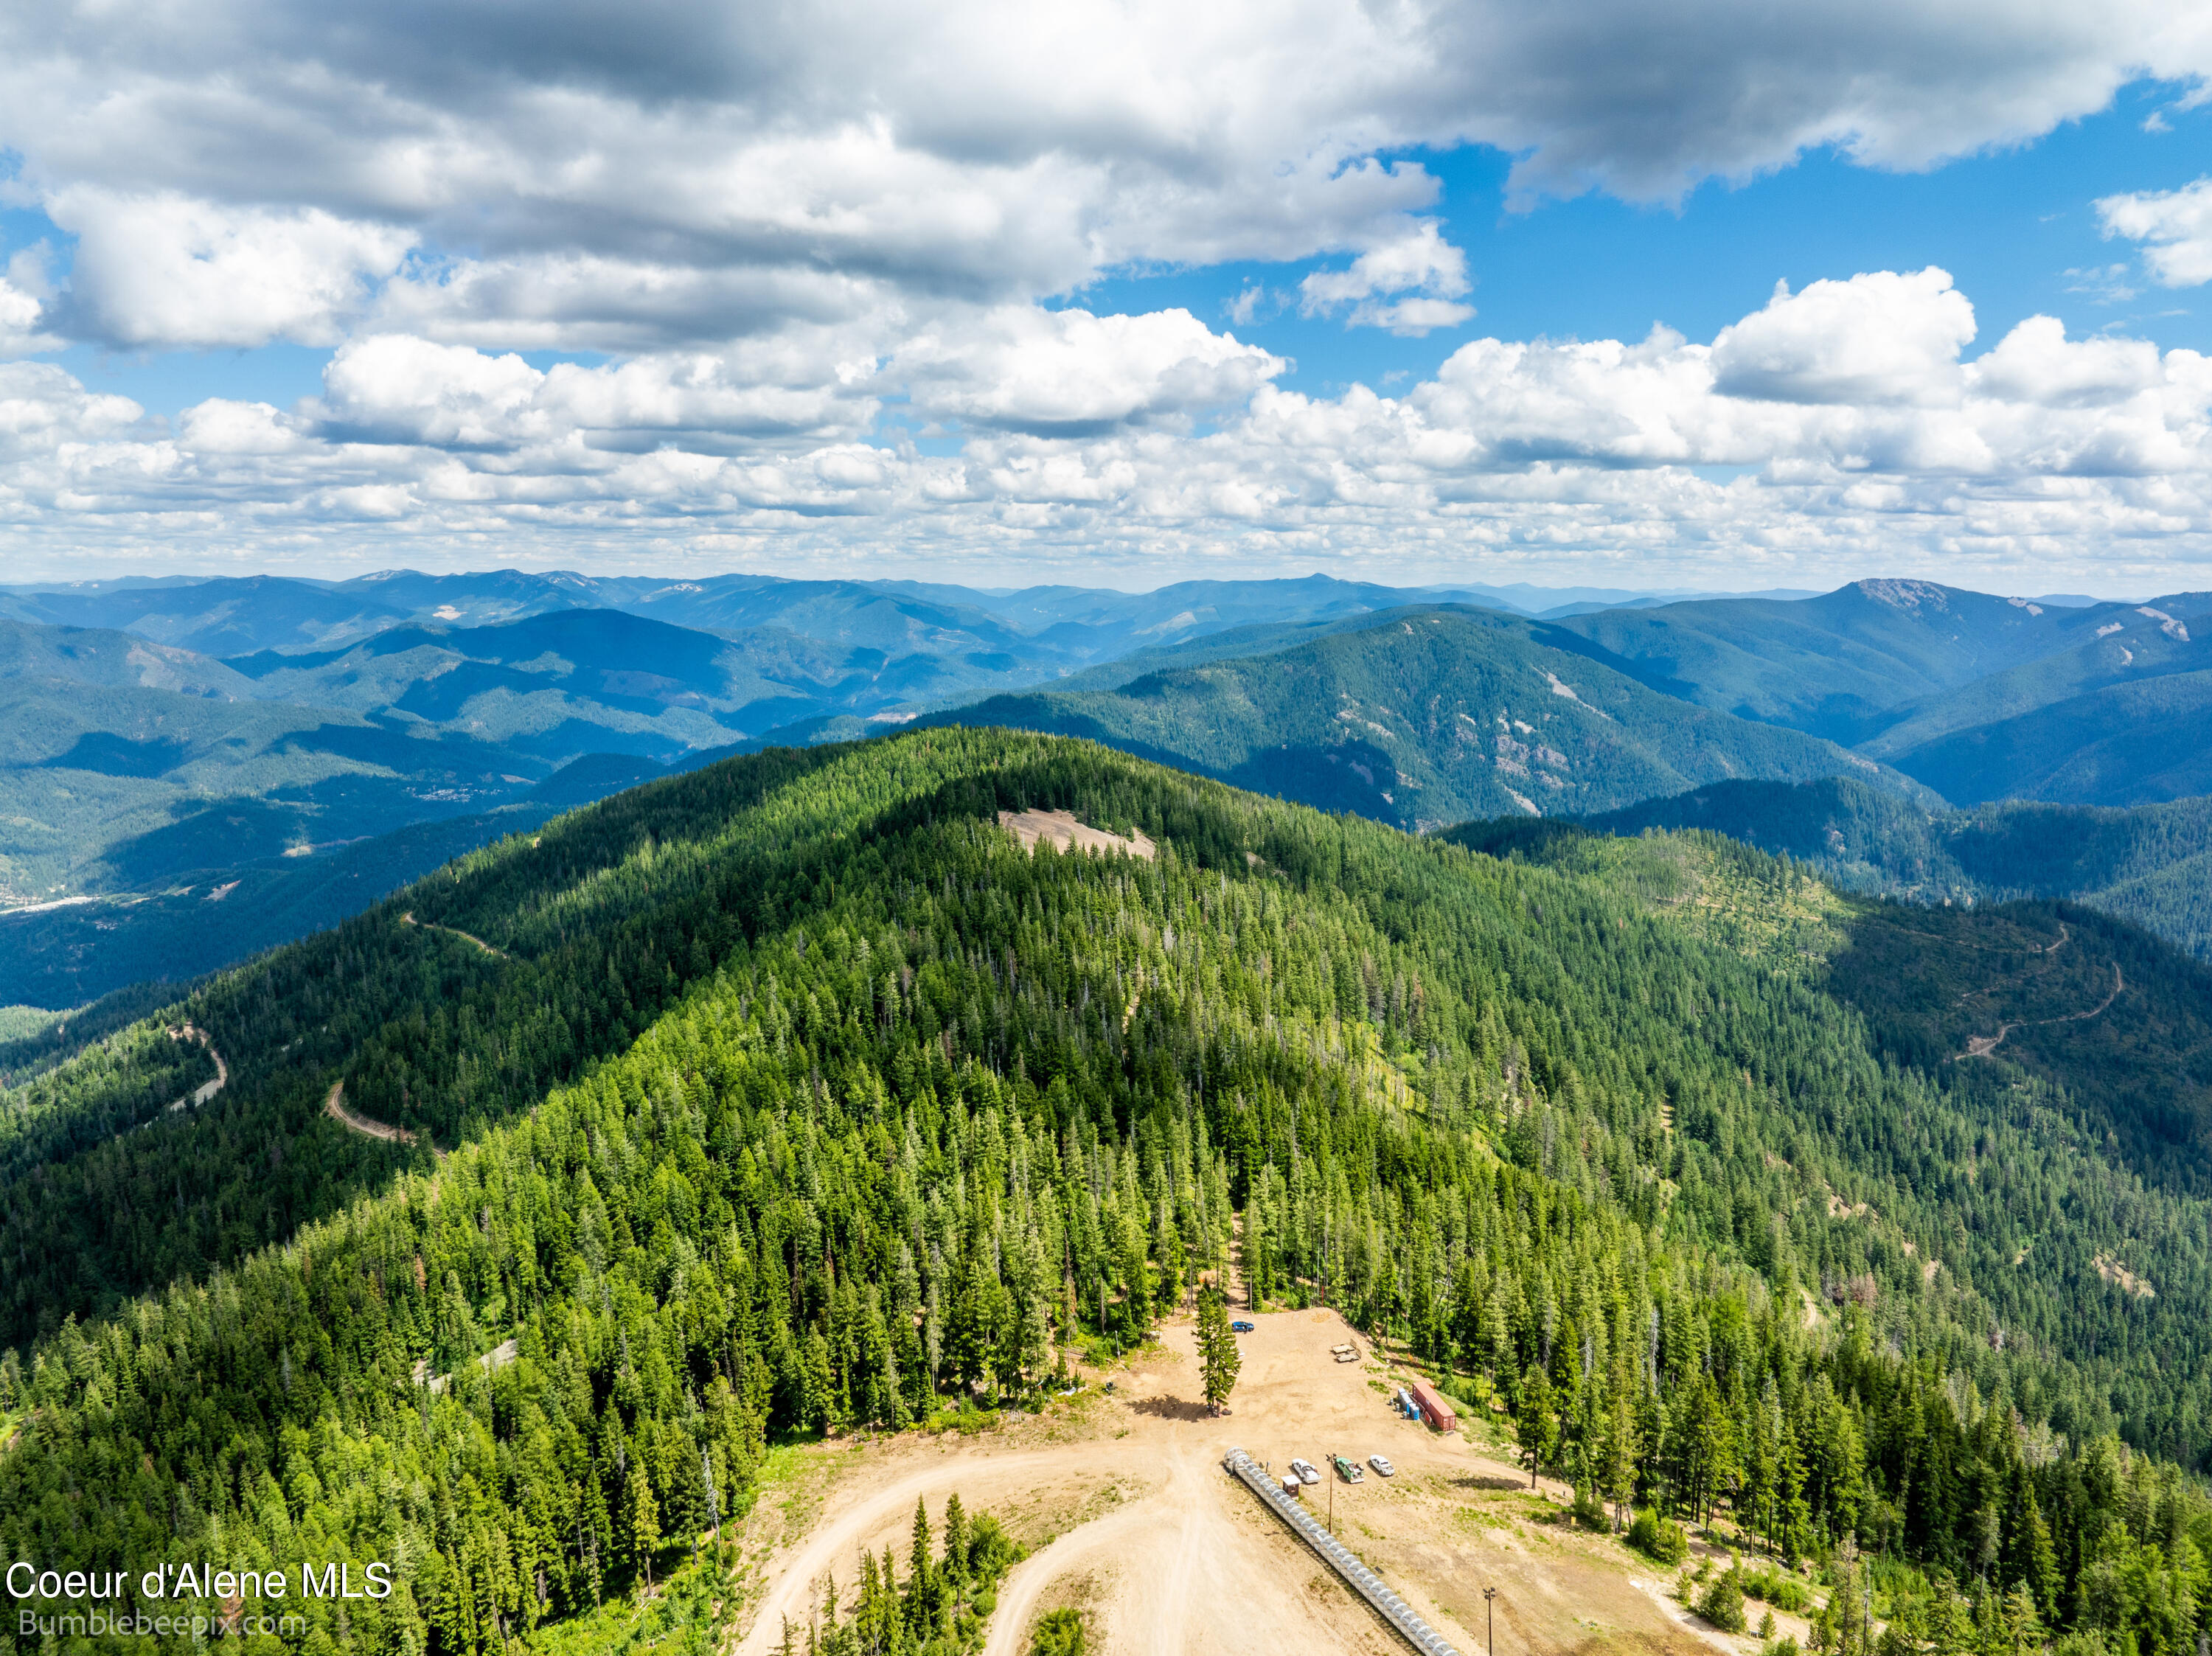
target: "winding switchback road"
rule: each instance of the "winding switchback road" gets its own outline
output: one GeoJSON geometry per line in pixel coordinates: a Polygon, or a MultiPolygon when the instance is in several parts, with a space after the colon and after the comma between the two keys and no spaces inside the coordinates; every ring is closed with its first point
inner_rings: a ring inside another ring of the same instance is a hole
{"type": "Polygon", "coordinates": [[[2119,964],[2113,962],[2113,987],[2102,1002],[2088,1010],[2039,1020],[2021,1021],[2002,1024],[1994,1036],[1970,1036],[1966,1050],[1954,1056],[1959,1059],[1990,1057],[2014,1030],[2024,1028],[2038,1028],[2066,1022],[2087,1021],[2099,1016],[2111,1006],[2126,987],[2119,964]]]}
{"type": "Polygon", "coordinates": [[[226,1061],[204,1032],[188,1022],[179,1028],[167,1030],[172,1040],[196,1040],[203,1046],[215,1063],[218,1073],[213,1080],[204,1083],[192,1092],[173,1101],[165,1108],[172,1112],[203,1106],[222,1090],[228,1080],[226,1061]]]}

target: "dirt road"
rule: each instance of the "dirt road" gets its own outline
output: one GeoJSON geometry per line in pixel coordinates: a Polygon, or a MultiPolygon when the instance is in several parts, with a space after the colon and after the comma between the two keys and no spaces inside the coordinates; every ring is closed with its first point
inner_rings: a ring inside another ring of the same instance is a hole
{"type": "Polygon", "coordinates": [[[1293,1653],[1393,1651],[1396,1642],[1368,1611],[1347,1594],[1323,1592],[1281,1621],[1255,1601],[1255,1586],[1274,1580],[1293,1584],[1312,1557],[1220,1472],[1218,1456],[1193,1444],[1168,1451],[1169,1477],[1157,1493],[1068,1533],[1008,1574],[986,1647],[986,1656],[1021,1656],[1046,1595],[1072,1578],[1101,1584],[1102,1643],[1109,1650],[1153,1651],[1267,1649],[1293,1653]]]}
{"type": "Polygon", "coordinates": [[[895,1544],[909,1531],[913,1509],[917,1499],[928,1501],[933,1520],[940,1517],[943,1498],[957,1490],[971,1509],[978,1503],[969,1492],[982,1485],[1045,1474],[1058,1458],[1049,1453],[1016,1454],[994,1458],[981,1477],[977,1461],[950,1459],[906,1473],[890,1484],[871,1489],[808,1535],[799,1550],[778,1563],[776,1575],[757,1611],[750,1634],[738,1647],[738,1656],[764,1656],[778,1648],[784,1621],[799,1628],[807,1623],[826,1575],[851,1575],[860,1550],[879,1551],[887,1541],[894,1544],[904,1568],[904,1550],[895,1544]]]}
{"type": "Polygon", "coordinates": [[[227,1064],[205,1033],[187,1022],[179,1028],[172,1028],[167,1031],[172,1040],[194,1040],[202,1045],[216,1065],[216,1077],[202,1084],[192,1092],[171,1102],[165,1109],[173,1112],[204,1105],[222,1090],[228,1081],[227,1064]]]}
{"type": "Polygon", "coordinates": [[[892,1549],[903,1574],[915,1501],[925,1498],[934,1522],[954,1490],[969,1511],[990,1511],[1034,1551],[1001,1582],[986,1646],[989,1656],[1022,1656],[1036,1617],[1062,1604],[1079,1606],[1091,1627],[1094,1651],[1164,1656],[1199,1651],[1293,1656],[1400,1651],[1396,1637],[1219,1464],[1232,1443],[1279,1470],[1295,1454],[1325,1467],[1335,1451],[1359,1461],[1379,1451],[1396,1463],[1397,1477],[1309,1489],[1311,1509],[1464,1653],[1484,1653],[1481,1587],[1497,1585],[1500,1656],[1611,1650],[1714,1656],[1707,1637],[1638,1584],[1653,1572],[1612,1539],[1569,1529],[1559,1502],[1528,1492],[1526,1477],[1505,1461],[1392,1415],[1379,1363],[1335,1364],[1328,1349],[1354,1333],[1331,1312],[1267,1313],[1241,1341],[1245,1360],[1231,1417],[1214,1418],[1200,1404],[1191,1325],[1170,1324],[1157,1348],[1105,1373],[1117,1390],[977,1438],[907,1436],[816,1451],[836,1472],[819,1518],[787,1550],[763,1561],[766,1586],[736,1656],[765,1656],[779,1646],[784,1617],[804,1627],[830,1571],[848,1592],[863,1550],[892,1549]]]}
{"type": "Polygon", "coordinates": [[[421,930],[441,932],[463,939],[486,955],[502,960],[512,958],[508,955],[472,934],[458,929],[416,920],[412,912],[409,910],[400,916],[401,923],[421,930]]]}
{"type": "MultiPolygon", "coordinates": [[[[1954,1055],[1954,1059],[1985,1058],[1993,1054],[2015,1028],[2042,1028],[2061,1023],[2087,1021],[2100,1016],[2126,989],[2120,966],[2116,961],[2113,964],[2113,986],[2102,1002],[2087,1010],[2045,1019],[2003,1023],[1995,1036],[1970,1036],[1966,1052],[1954,1055]]],[[[2055,950],[2060,943],[2052,943],[2049,948],[2055,950]]]]}
{"type": "Polygon", "coordinates": [[[353,1131],[386,1142],[412,1143],[416,1136],[413,1131],[362,1116],[348,1107],[343,1101],[343,1082],[334,1083],[325,1098],[325,1112],[353,1131]]]}

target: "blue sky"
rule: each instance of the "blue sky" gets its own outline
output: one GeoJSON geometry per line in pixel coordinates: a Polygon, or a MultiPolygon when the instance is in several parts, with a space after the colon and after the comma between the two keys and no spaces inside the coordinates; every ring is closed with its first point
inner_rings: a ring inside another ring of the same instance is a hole
{"type": "MultiPolygon", "coordinates": [[[[2212,309],[2199,292],[2157,288],[2131,269],[2129,246],[2102,234],[2093,203],[2114,193],[2179,190],[2212,168],[2212,105],[2180,108],[2182,88],[2147,81],[2126,87],[2107,111],[2063,124],[2045,136],[1911,173],[1860,167],[1827,149],[1746,183],[1707,180],[1678,205],[1629,203],[1598,191],[1509,210],[1505,187],[1513,157],[1486,146],[1401,151],[1442,181],[1434,212],[1469,258],[1474,318],[1417,339],[1299,312],[1296,288],[1305,274],[1347,262],[1336,257],[1107,275],[1048,300],[1054,306],[1143,312],[1176,306],[1294,361],[1279,382],[1325,395],[1357,380],[1382,390],[1426,374],[1470,336],[1638,338],[1658,323],[1702,341],[1765,302],[1778,279],[1793,286],[1870,270],[1944,267],[1972,300],[1984,345],[2030,314],[2057,315],[2074,335],[2115,331],[2212,355],[2212,309]],[[1229,319],[1233,301],[1253,285],[1276,294],[1249,324],[1229,319]]],[[[211,395],[290,403],[316,394],[331,351],[282,343],[244,350],[159,352],[78,345],[54,357],[88,384],[171,413],[211,395]]],[[[65,262],[70,239],[35,209],[0,213],[8,253],[44,241],[65,262]]],[[[602,354],[530,351],[526,361],[601,362],[602,354]]]]}
{"type": "Polygon", "coordinates": [[[1808,585],[1874,570],[2028,588],[2212,583],[2212,29],[2155,0],[2047,15],[1961,0],[1707,0],[1699,5],[1429,0],[1382,11],[1346,0],[951,9],[799,4],[789,29],[700,0],[625,19],[580,0],[379,15],[340,36],[306,0],[183,0],[129,29],[37,11],[0,19],[0,559],[24,572],[520,564],[1154,582],[1188,574],[1277,572],[1673,586],[1808,585]]]}
{"type": "Polygon", "coordinates": [[[1236,331],[1297,362],[1289,383],[1325,391],[1357,379],[1380,389],[1390,376],[1425,375],[1469,336],[1639,338],[1657,323],[1702,341],[1763,304],[1778,279],[1793,286],[1872,270],[1944,267],[1972,300],[1985,345],[2031,314],[2057,315],[2074,334],[2116,331],[2212,354],[2212,310],[2202,293],[2155,288],[2132,270],[2129,247],[2102,234],[2093,202],[2118,192],[2174,191],[2212,168],[2212,106],[2177,110],[2177,88],[2145,82],[2128,87],[2109,111],[2063,124],[2045,137],[1909,173],[1858,167],[1828,149],[1742,185],[1709,179],[1676,206],[1632,204],[1597,191],[1509,211],[1504,190],[1512,157],[1482,147],[1413,154],[1443,185],[1437,209],[1450,240],[1468,250],[1476,318],[1416,341],[1299,313],[1293,295],[1304,273],[1343,260],[1316,259],[1285,266],[1249,264],[1097,281],[1066,301],[1104,309],[1152,309],[1173,303],[1216,321],[1249,284],[1287,293],[1291,304],[1263,307],[1266,320],[1236,331]],[[2142,130],[2155,113],[2166,130],[2142,130]]]}

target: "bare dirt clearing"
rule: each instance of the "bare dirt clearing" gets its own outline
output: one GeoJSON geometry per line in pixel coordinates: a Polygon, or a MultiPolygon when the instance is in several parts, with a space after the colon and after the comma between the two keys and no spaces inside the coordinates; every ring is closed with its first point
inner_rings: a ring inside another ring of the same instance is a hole
{"type": "Polygon", "coordinates": [[[1068,811],[1039,811],[1032,810],[1017,813],[1000,811],[998,819],[1000,826],[1014,833],[1025,850],[1033,851],[1039,840],[1048,840],[1063,851],[1073,849],[1101,852],[1118,851],[1150,861],[1155,858],[1158,846],[1139,829],[1126,840],[1081,823],[1068,811]]]}
{"type": "Polygon", "coordinates": [[[1668,1575],[1611,1539],[1569,1528],[1556,1484],[1533,1494],[1525,1473],[1457,1436],[1442,1437],[1392,1414],[1380,1365],[1334,1362],[1329,1348],[1357,1335],[1333,1312],[1266,1313],[1241,1341],[1244,1362],[1231,1416],[1213,1418],[1200,1404],[1191,1324],[1170,1323],[1156,1347],[1097,1375],[1079,1400],[972,1438],[916,1436],[808,1447],[828,1486],[820,1509],[756,1561],[764,1586],[737,1651],[763,1656],[780,1647],[784,1618],[804,1627],[830,1572],[848,1593],[862,1550],[891,1548],[904,1567],[915,1498],[927,1499],[933,1522],[955,1490],[969,1511],[991,1511],[1032,1551],[1001,1583],[986,1647],[991,1656],[1020,1656],[1036,1617],[1054,1604],[1080,1600],[1106,1653],[1265,1652],[1270,1656],[1402,1651],[1399,1639],[1220,1464],[1232,1445],[1279,1470],[1295,1455],[1328,1467],[1331,1454],[1389,1456],[1398,1476],[1310,1488],[1304,1496],[1337,1536],[1467,1656],[1484,1652],[1482,1586],[1498,1586],[1498,1647],[1507,1655],[1614,1650],[1712,1656],[1713,1641],[1750,1656],[1758,1644],[1706,1631],[1650,1588],[1668,1575]]]}
{"type": "Polygon", "coordinates": [[[2128,1268],[2108,1253],[2099,1253],[2093,1260],[2093,1265],[2103,1281],[2118,1284],[2129,1293],[2139,1298],[2155,1298],[2156,1289],[2149,1280],[2128,1268]]]}

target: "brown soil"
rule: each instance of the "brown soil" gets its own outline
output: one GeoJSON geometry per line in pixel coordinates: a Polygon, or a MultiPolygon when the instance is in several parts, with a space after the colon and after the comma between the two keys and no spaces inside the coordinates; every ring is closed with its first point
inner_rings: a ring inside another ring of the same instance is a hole
{"type": "Polygon", "coordinates": [[[2093,1259],[2093,1265],[2103,1281],[2119,1284],[2126,1291],[2140,1298],[2155,1297],[2155,1289],[2149,1280],[2136,1274],[2108,1253],[2100,1253],[2093,1259]]]}
{"type": "Polygon", "coordinates": [[[1125,840],[1082,823],[1066,810],[1046,812],[1031,810],[1019,813],[999,812],[999,824],[1014,833],[1025,850],[1033,851],[1039,840],[1048,840],[1062,850],[1076,849],[1102,852],[1118,851],[1150,861],[1157,856],[1157,846],[1139,829],[1125,840]]]}
{"type": "Polygon", "coordinates": [[[831,1477],[818,1518],[757,1561],[764,1586],[737,1647],[738,1656],[765,1656],[778,1647],[784,1617],[803,1628],[830,1572],[849,1593],[861,1548],[893,1550],[903,1571],[916,1496],[939,1519],[945,1495],[995,1514],[1033,1551],[1002,1582],[986,1647],[990,1656],[1021,1656],[1042,1610],[1079,1597],[1105,1653],[1250,1652],[1275,1656],[1402,1650],[1396,1636],[1219,1463],[1232,1446],[1279,1470],[1295,1455],[1328,1469],[1331,1454],[1389,1456],[1398,1475],[1310,1488],[1310,1508],[1466,1656],[1485,1652],[1483,1586],[1497,1586],[1497,1648],[1505,1656],[1616,1651],[1712,1656],[1714,1646],[1751,1656],[1758,1643],[1714,1633],[1663,1598],[1667,1575],[1609,1538],[1571,1528],[1556,1484],[1532,1494],[1527,1476],[1495,1453],[1395,1416],[1387,1402],[1391,1377],[1378,1362],[1337,1364],[1329,1351],[1353,1332],[1334,1312],[1265,1313],[1242,1342],[1244,1362],[1229,1417],[1212,1417],[1200,1403],[1191,1324],[1169,1325],[1158,1346],[1097,1375],[1080,1398],[975,1438],[910,1435],[809,1450],[831,1477]]]}

